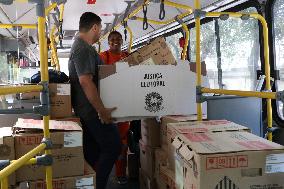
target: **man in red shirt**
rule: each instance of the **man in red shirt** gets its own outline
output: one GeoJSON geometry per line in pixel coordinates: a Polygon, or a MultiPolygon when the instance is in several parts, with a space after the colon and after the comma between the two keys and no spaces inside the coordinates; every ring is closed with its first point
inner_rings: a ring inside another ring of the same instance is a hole
{"type": "MultiPolygon", "coordinates": [[[[116,172],[117,179],[119,184],[126,184],[127,182],[126,172],[127,162],[127,157],[128,143],[127,139],[129,127],[129,122],[120,122],[122,123],[118,123],[118,128],[120,135],[122,146],[122,150],[120,155],[118,159],[115,164],[116,172]]],[[[129,54],[126,52],[122,52],[121,47],[123,43],[122,35],[117,31],[113,31],[109,34],[108,38],[108,42],[110,49],[104,52],[100,53],[100,57],[103,61],[105,64],[110,65],[114,64],[127,56],[129,54]]]]}

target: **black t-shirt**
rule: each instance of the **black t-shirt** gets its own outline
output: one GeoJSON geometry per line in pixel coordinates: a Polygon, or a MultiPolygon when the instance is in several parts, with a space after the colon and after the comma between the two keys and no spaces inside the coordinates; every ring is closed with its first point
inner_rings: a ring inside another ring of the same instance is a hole
{"type": "Polygon", "coordinates": [[[79,82],[79,76],[87,74],[93,74],[93,81],[98,88],[98,65],[104,64],[103,63],[95,49],[90,45],[78,37],[77,37],[74,42],[71,49],[70,53],[70,57],[68,65],[70,81],[71,85],[71,89],[72,105],[77,116],[78,116],[86,120],[90,119],[90,115],[91,116],[97,115],[96,111],[90,103],[87,98],[79,82]]]}

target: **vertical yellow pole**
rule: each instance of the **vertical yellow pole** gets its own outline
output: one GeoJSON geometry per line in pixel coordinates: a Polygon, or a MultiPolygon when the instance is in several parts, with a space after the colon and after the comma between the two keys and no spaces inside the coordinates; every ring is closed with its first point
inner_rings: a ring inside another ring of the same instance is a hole
{"type": "Polygon", "coordinates": [[[58,57],[55,44],[55,40],[54,35],[56,28],[56,26],[54,26],[51,31],[50,36],[50,45],[52,53],[51,52],[53,60],[56,66],[56,70],[59,71],[60,71],[60,66],[58,57]]]}
{"type": "Polygon", "coordinates": [[[186,24],[184,23],[182,23],[183,30],[185,31],[185,38],[186,36],[185,41],[185,43],[183,49],[182,56],[182,60],[186,60],[187,56],[186,57],[187,53],[187,52],[189,41],[190,32],[186,24]]]}
{"type": "Polygon", "coordinates": [[[133,34],[131,29],[129,29],[131,28],[127,26],[126,28],[129,33],[130,41],[129,39],[128,53],[131,53],[132,49],[133,39],[133,34]]]}
{"type": "MultiPolygon", "coordinates": [[[[200,31],[201,25],[200,20],[201,22],[200,16],[199,16],[195,18],[196,37],[196,66],[197,78],[196,82],[198,87],[201,87],[202,82],[201,73],[201,50],[200,45],[201,47],[200,35],[200,31]]],[[[201,121],[202,119],[202,105],[201,103],[197,103],[197,109],[198,121],[201,121]]],[[[199,0],[195,0],[194,2],[196,11],[197,10],[200,10],[201,8],[199,0]]]]}
{"type": "MultiPolygon", "coordinates": [[[[39,39],[40,57],[40,61],[41,81],[43,82],[47,82],[49,81],[48,74],[48,70],[47,55],[48,57],[47,48],[47,40],[45,34],[45,17],[38,16],[38,33],[39,39]]],[[[47,189],[52,189],[52,167],[50,166],[46,166],[46,181],[47,189]]],[[[49,125],[49,116],[45,116],[43,117],[44,129],[44,137],[46,138],[50,138],[49,125]]],[[[45,150],[45,154],[51,154],[51,150],[45,150]]]]}
{"type": "MultiPolygon", "coordinates": [[[[265,18],[260,15],[257,15],[256,17],[261,23],[263,27],[263,31],[264,47],[265,68],[266,83],[266,87],[265,85],[267,91],[271,91],[270,76],[270,68],[269,55],[269,51],[268,34],[268,27],[265,18]]],[[[271,99],[267,99],[267,116],[268,128],[272,128],[272,119],[273,121],[272,114],[272,110],[271,99]]],[[[270,131],[268,134],[268,140],[272,141],[272,134],[270,131]]]]}
{"type": "Polygon", "coordinates": [[[9,187],[8,178],[6,177],[2,179],[1,182],[1,189],[8,189],[9,187]]]}

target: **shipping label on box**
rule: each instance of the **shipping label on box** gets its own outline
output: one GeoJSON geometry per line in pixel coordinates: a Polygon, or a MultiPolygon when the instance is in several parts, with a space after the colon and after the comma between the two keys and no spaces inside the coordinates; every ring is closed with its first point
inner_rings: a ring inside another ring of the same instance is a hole
{"type": "MultiPolygon", "coordinates": [[[[190,71],[187,64],[180,64],[176,66],[172,65],[141,65],[125,68],[100,80],[100,95],[106,107],[117,107],[117,110],[113,112],[112,116],[116,118],[133,117],[152,117],[168,115],[181,115],[196,114],[196,107],[194,106],[196,99],[196,85],[195,87],[196,74],[190,71]]],[[[203,86],[206,86],[207,80],[204,76],[203,79],[203,86]]],[[[204,110],[206,110],[206,104],[204,104],[204,110]]],[[[116,64],[117,67],[122,64],[116,64]]],[[[101,68],[100,72],[104,72],[101,68]]]]}
{"type": "Polygon", "coordinates": [[[178,153],[184,161],[184,183],[185,189],[190,189],[194,188],[199,189],[226,188],[227,187],[243,189],[260,188],[284,188],[284,183],[282,178],[284,174],[282,170],[283,164],[282,160],[284,152],[284,147],[278,144],[271,142],[247,132],[218,132],[216,133],[195,133],[181,134],[176,137],[172,145],[177,149],[178,153]]]}

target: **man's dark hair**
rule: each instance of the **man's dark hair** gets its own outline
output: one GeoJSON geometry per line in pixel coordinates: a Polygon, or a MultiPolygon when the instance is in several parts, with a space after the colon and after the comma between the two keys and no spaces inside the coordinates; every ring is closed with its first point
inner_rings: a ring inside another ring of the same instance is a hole
{"type": "Polygon", "coordinates": [[[108,36],[108,41],[109,41],[111,36],[116,35],[120,36],[122,40],[122,36],[120,32],[116,31],[114,31],[110,32],[110,34],[108,36]]]}
{"type": "Polygon", "coordinates": [[[79,25],[79,31],[82,32],[86,32],[90,30],[93,26],[94,24],[98,25],[101,24],[102,19],[97,15],[91,12],[86,12],[82,14],[80,18],[79,25]]]}

